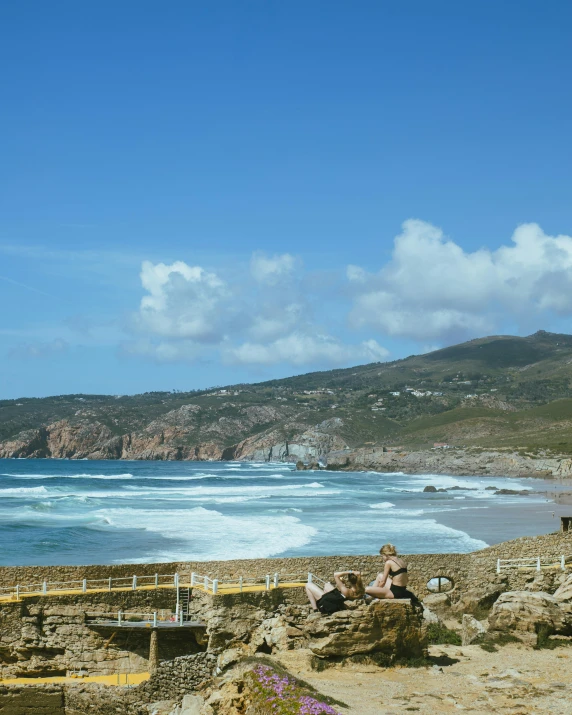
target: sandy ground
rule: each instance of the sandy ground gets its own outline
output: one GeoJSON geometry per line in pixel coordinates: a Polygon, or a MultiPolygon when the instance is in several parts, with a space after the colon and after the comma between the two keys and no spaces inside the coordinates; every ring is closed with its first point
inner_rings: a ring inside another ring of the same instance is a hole
{"type": "Polygon", "coordinates": [[[503,713],[510,715],[521,715],[533,713],[550,713],[554,715],[572,715],[572,648],[564,647],[554,650],[534,650],[526,646],[509,644],[492,653],[486,652],[478,646],[432,646],[430,652],[434,665],[428,668],[396,668],[386,669],[373,666],[357,665],[331,668],[318,673],[309,668],[308,652],[296,651],[280,654],[279,660],[296,676],[310,683],[321,692],[346,703],[348,708],[339,708],[341,712],[359,715],[401,715],[412,712],[428,715],[463,712],[468,714],[503,713]]]}

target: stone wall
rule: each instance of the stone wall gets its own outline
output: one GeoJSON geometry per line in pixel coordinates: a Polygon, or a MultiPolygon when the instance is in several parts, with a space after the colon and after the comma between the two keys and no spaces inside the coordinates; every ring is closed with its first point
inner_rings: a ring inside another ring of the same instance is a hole
{"type": "MultiPolygon", "coordinates": [[[[82,670],[90,675],[141,672],[148,669],[150,632],[117,631],[111,641],[112,631],[102,630],[89,625],[85,613],[109,614],[121,609],[128,618],[129,613],[149,613],[155,611],[171,611],[174,607],[174,592],[160,590],[148,592],[128,592],[124,593],[25,599],[20,603],[0,603],[0,675],[30,677],[65,675],[68,671],[82,670]]],[[[173,630],[159,633],[159,657],[170,660],[178,656],[194,653],[203,649],[197,642],[193,632],[173,630]]]]}
{"type": "Polygon", "coordinates": [[[200,684],[208,679],[212,675],[217,663],[217,656],[211,653],[203,652],[195,654],[176,658],[171,661],[161,663],[156,672],[148,681],[138,686],[137,690],[141,695],[142,701],[152,702],[173,699],[181,699],[185,694],[194,692],[200,684]]]}

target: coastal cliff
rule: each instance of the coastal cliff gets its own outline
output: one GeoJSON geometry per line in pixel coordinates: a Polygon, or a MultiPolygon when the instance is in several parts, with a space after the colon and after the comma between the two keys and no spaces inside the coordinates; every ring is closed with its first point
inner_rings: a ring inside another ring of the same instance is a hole
{"type": "MultiPolygon", "coordinates": [[[[342,436],[344,423],[341,418],[331,418],[309,428],[294,421],[287,424],[291,439],[286,439],[283,425],[268,429],[231,445],[225,444],[224,439],[228,425],[223,422],[207,431],[210,440],[193,441],[199,409],[192,404],[167,413],[162,419],[153,421],[144,430],[118,435],[101,422],[85,420],[75,424],[62,420],[41,428],[22,432],[14,439],[0,444],[0,458],[39,458],[213,461],[279,461],[297,463],[302,467],[326,468],[331,470],[450,474],[454,475],[529,476],[564,478],[572,476],[572,458],[565,455],[536,456],[509,449],[500,450],[471,448],[427,449],[420,450],[390,449],[375,445],[351,449],[342,436]]],[[[251,409],[243,417],[251,427],[277,417],[268,408],[251,409]]]]}

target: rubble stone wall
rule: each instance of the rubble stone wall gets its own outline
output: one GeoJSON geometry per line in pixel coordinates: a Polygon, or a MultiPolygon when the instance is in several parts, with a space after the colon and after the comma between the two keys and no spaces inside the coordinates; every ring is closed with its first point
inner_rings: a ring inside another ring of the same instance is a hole
{"type": "MultiPolygon", "coordinates": [[[[174,592],[155,591],[77,596],[72,596],[26,599],[20,603],[0,603],[0,674],[4,677],[31,677],[65,675],[68,671],[81,670],[90,675],[141,672],[148,670],[150,632],[117,631],[111,640],[113,631],[98,629],[88,624],[85,614],[110,614],[122,610],[128,618],[130,613],[170,612],[174,607],[174,592]]],[[[193,631],[159,632],[159,657],[165,659],[171,659],[201,650],[193,631]]]]}

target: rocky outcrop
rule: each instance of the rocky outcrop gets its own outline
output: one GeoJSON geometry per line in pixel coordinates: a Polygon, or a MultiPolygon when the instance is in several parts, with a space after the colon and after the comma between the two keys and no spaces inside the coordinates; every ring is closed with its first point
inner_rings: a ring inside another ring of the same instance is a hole
{"type": "Polygon", "coordinates": [[[486,633],[486,629],[484,625],[470,614],[463,614],[462,621],[462,631],[461,635],[462,639],[462,645],[467,646],[472,644],[486,633]]]}
{"type": "Polygon", "coordinates": [[[385,451],[379,446],[339,452],[332,452],[327,455],[327,465],[329,469],[353,471],[358,470],[388,472],[403,472],[411,474],[421,474],[428,473],[453,475],[516,476],[531,476],[564,477],[572,475],[572,459],[567,457],[557,458],[534,458],[511,452],[484,451],[456,449],[445,450],[403,451],[385,451]]]}
{"type": "Polygon", "coordinates": [[[343,421],[339,418],[332,418],[302,432],[290,441],[283,438],[284,430],[275,430],[243,440],[236,447],[233,458],[238,460],[251,461],[288,461],[292,462],[325,459],[326,455],[333,451],[347,448],[346,442],[336,433],[343,427],[343,421]]]}
{"type": "Polygon", "coordinates": [[[370,605],[363,605],[357,608],[336,613],[330,616],[316,616],[310,619],[304,629],[304,633],[309,640],[308,646],[315,655],[322,657],[346,658],[354,655],[375,654],[384,654],[391,660],[422,656],[427,646],[426,640],[422,627],[422,619],[413,608],[408,600],[394,600],[376,601],[370,605]]]}
{"type": "Polygon", "coordinates": [[[546,627],[550,632],[567,635],[572,633],[572,611],[558,601],[555,597],[543,592],[512,591],[503,593],[495,603],[489,618],[490,629],[494,631],[516,631],[536,633],[541,626],[546,627]]]}
{"type": "Polygon", "coordinates": [[[553,595],[554,599],[561,604],[572,604],[572,574],[570,574],[560,586],[556,590],[553,595]]]}

